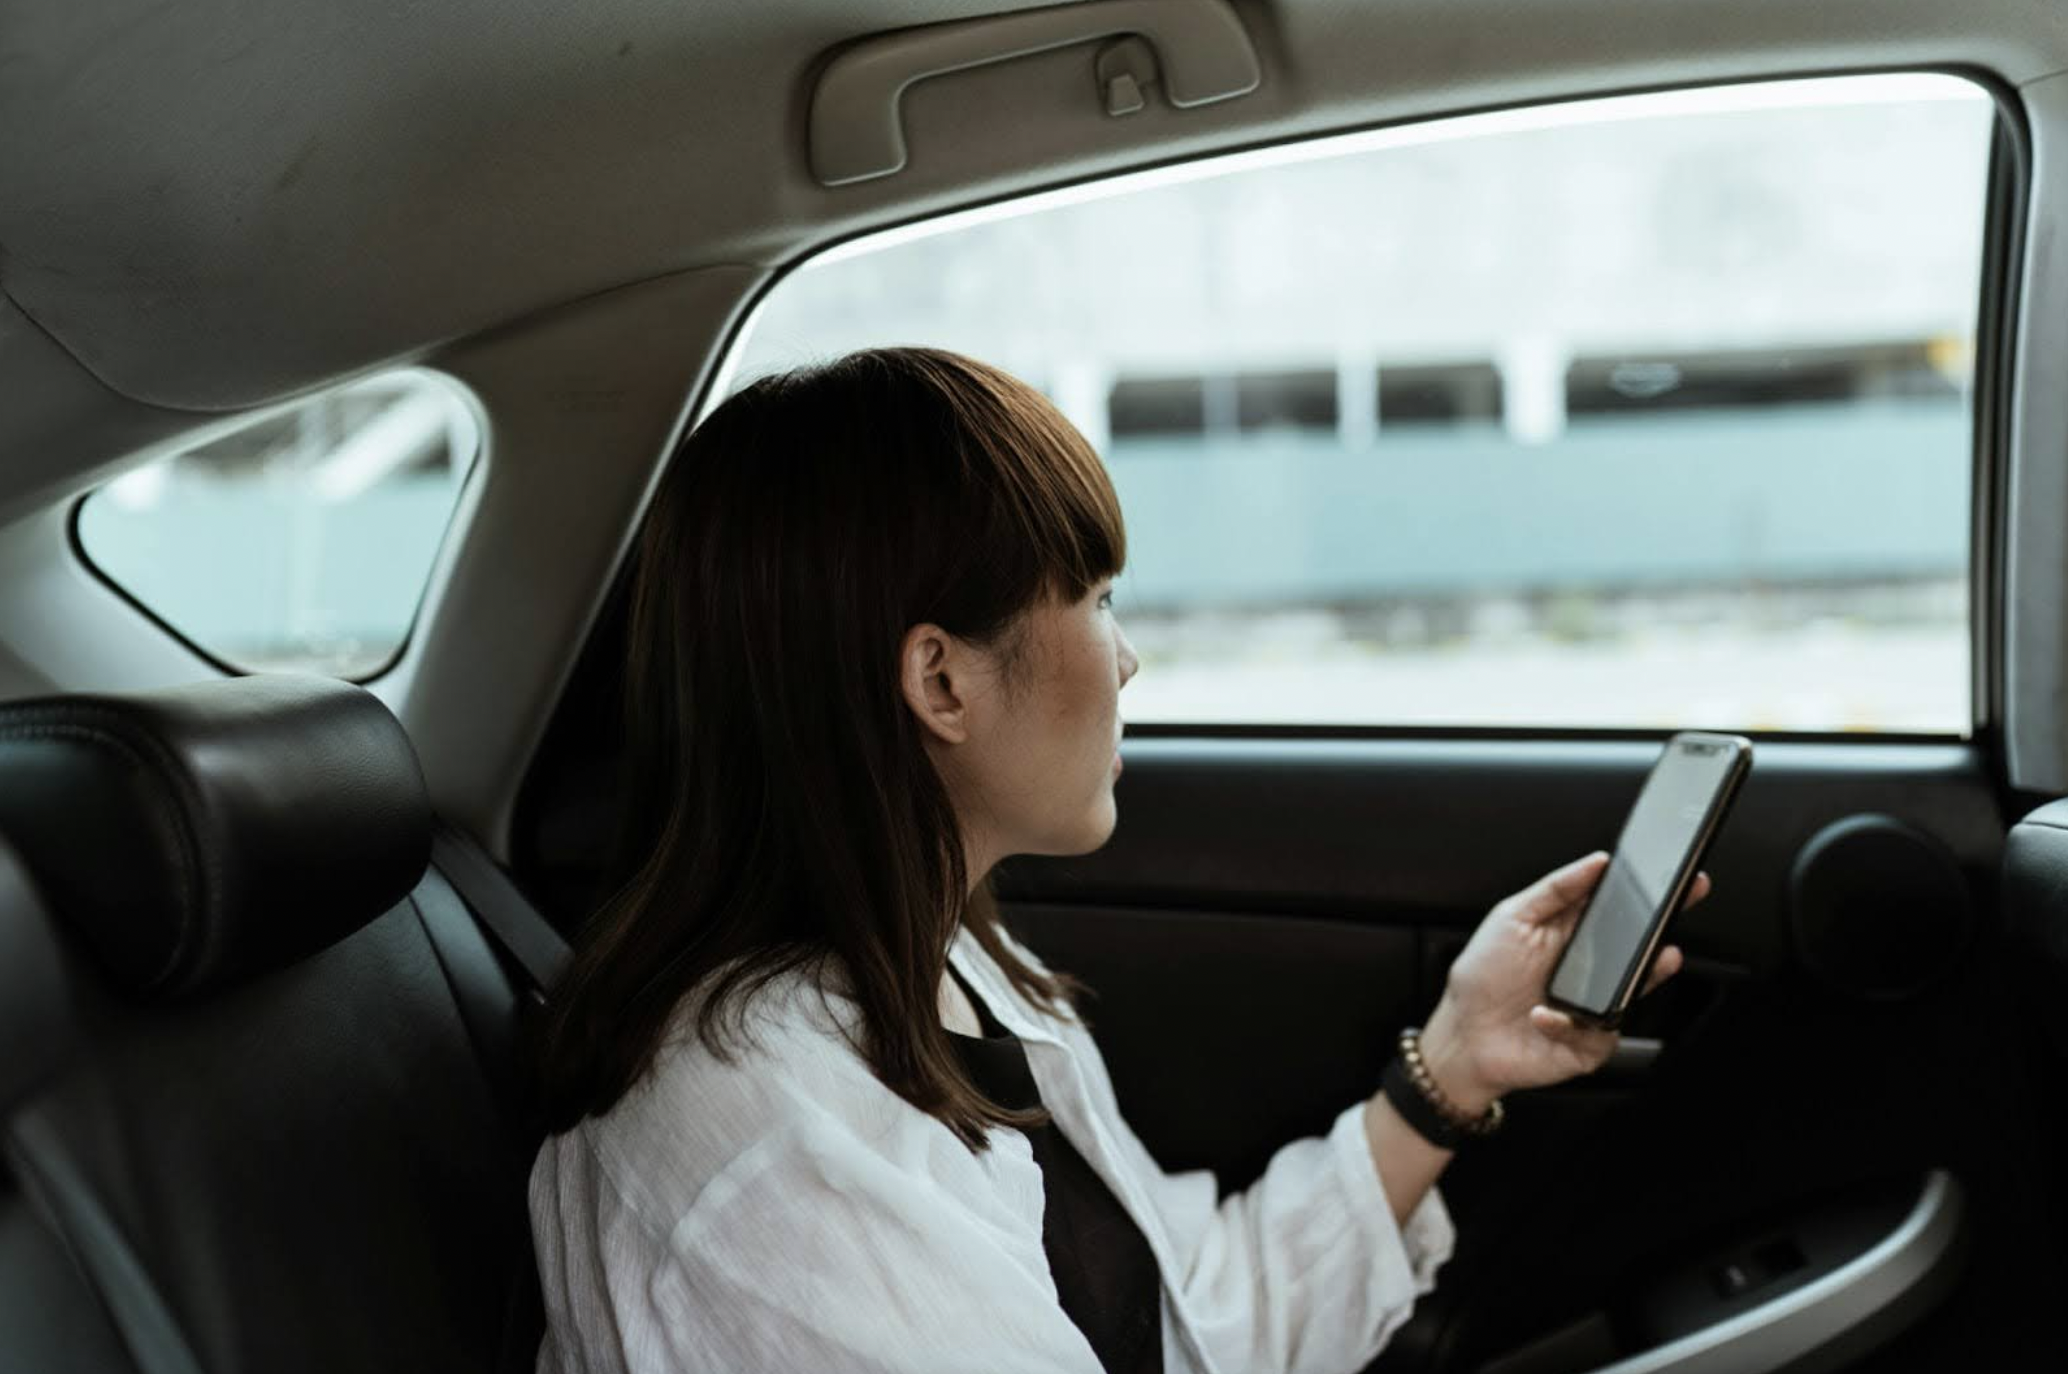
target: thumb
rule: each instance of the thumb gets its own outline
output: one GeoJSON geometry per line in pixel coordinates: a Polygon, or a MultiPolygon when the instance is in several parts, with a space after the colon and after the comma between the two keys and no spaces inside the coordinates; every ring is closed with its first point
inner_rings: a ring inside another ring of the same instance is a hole
{"type": "Polygon", "coordinates": [[[1607,851],[1596,851],[1555,870],[1516,894],[1516,917],[1524,925],[1543,925],[1572,910],[1585,900],[1599,881],[1609,861],[1607,851]]]}

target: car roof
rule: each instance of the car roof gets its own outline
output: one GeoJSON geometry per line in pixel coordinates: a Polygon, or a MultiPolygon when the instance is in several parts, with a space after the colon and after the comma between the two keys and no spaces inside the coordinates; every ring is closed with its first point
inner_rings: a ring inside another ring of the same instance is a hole
{"type": "Polygon", "coordinates": [[[598,291],[713,264],[777,265],[830,238],[963,204],[1219,148],[1417,116],[1595,92],[1811,71],[1965,61],[2014,83],[2068,66],[2068,32],[2017,0],[1828,0],[1815,6],[1643,0],[1289,0],[1240,7],[1265,72],[1253,95],[1190,110],[1152,106],[1128,120],[1106,117],[1090,89],[1065,99],[1044,63],[1076,73],[1080,50],[918,84],[904,104],[912,162],[899,176],[837,188],[817,185],[808,169],[803,132],[815,75],[826,52],[876,31],[1019,8],[1007,0],[920,0],[557,4],[534,0],[365,8],[295,0],[255,7],[219,0],[169,6],[16,0],[0,68],[0,280],[14,309],[5,329],[39,328],[112,391],[159,406],[216,411],[265,403],[598,291]]]}

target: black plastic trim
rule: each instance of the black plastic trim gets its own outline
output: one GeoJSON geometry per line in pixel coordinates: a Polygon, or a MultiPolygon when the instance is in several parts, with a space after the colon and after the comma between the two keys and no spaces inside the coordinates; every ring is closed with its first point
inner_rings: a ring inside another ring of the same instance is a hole
{"type": "Polygon", "coordinates": [[[2009,451],[2017,334],[2028,217],[2032,139],[2021,102],[1997,80],[1971,77],[1995,98],[1999,116],[1991,149],[1973,363],[1972,466],[1969,599],[1973,736],[1982,747],[2000,791],[2007,787],[2008,769],[2003,737],[2006,708],[2005,645],[2009,612],[2002,599],[2006,584],[2009,451]]]}
{"type": "MultiPolygon", "coordinates": [[[[1123,729],[1126,739],[1163,739],[1360,740],[1544,742],[1647,742],[1661,744],[1677,730],[1695,726],[1657,727],[1335,724],[1320,723],[1160,722],[1128,722],[1123,729]]],[[[1756,742],[1880,746],[1968,746],[1972,739],[1953,733],[1754,730],[1732,729],[1756,742]]]]}

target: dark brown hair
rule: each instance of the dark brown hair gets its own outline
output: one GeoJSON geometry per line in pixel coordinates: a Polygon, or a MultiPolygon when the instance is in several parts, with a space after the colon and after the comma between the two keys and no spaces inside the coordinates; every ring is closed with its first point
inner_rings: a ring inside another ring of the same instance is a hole
{"type": "Polygon", "coordinates": [[[1082,990],[1071,978],[1036,969],[1004,945],[987,879],[971,890],[956,814],[900,687],[899,649],[908,629],[925,621],[1001,654],[1008,680],[1018,669],[1019,616],[1046,597],[1073,602],[1126,561],[1119,502],[1097,454],[1040,393],[995,368],[942,350],[876,349],[755,382],[719,406],[677,449],[660,480],[633,558],[625,735],[632,771],[617,890],[584,927],[570,971],[550,996],[539,1031],[542,1102],[552,1131],[607,1111],[652,1068],[679,1003],[695,988],[694,1030],[715,1055],[732,1053],[752,994],[789,970],[839,968],[860,1012],[858,1050],[888,1087],[981,1150],[987,1124],[1031,1126],[1044,1114],[1009,1112],[988,1101],[964,1075],[937,1012],[948,944],[963,923],[1028,1000],[1062,1015],[1082,990]]]}

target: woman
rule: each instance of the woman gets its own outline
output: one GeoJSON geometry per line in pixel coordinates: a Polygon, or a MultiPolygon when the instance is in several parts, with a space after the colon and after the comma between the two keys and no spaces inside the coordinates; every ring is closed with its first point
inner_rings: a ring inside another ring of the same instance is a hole
{"type": "Polygon", "coordinates": [[[1221,1202],[1208,1174],[1163,1174],[1125,1124],[1096,1046],[1072,1009],[1079,987],[1016,943],[999,924],[986,876],[1008,854],[1079,854],[1101,846],[1115,826],[1119,694],[1138,662],[1109,610],[1113,577],[1126,558],[1121,510],[1098,455],[1038,393],[993,368],[941,351],[887,348],[753,384],[718,408],[681,447],[662,479],[637,551],[630,626],[629,753],[636,767],[623,885],[592,922],[542,1027],[542,1084],[553,1131],[534,1165],[530,1200],[549,1326],[541,1371],[1356,1371],[1381,1348],[1450,1251],[1452,1229],[1433,1185],[1458,1138],[1490,1120],[1499,1095],[1592,1070],[1614,1043],[1536,1004],[1551,962],[1604,862],[1599,854],[1569,865],[1493,908],[1458,961],[1419,1045],[1423,1076],[1391,1070],[1388,1090],[1344,1109],[1327,1136],[1285,1145],[1254,1186],[1221,1202]]]}

